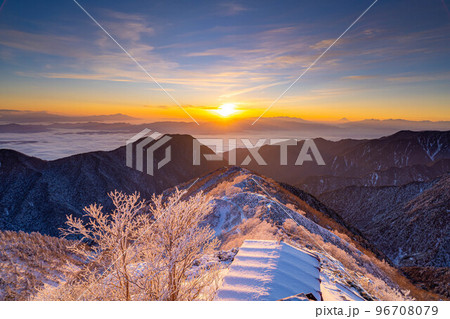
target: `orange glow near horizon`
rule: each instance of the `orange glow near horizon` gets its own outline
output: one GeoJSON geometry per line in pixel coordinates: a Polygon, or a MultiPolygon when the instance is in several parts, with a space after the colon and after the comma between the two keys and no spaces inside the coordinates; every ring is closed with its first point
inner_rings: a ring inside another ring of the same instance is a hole
{"type": "MultiPolygon", "coordinates": [[[[425,114],[422,101],[418,100],[401,101],[397,99],[387,103],[383,101],[361,101],[357,100],[345,103],[339,101],[324,103],[302,101],[298,103],[281,103],[273,106],[263,117],[295,117],[313,121],[332,121],[346,118],[351,121],[356,121],[366,119],[401,119],[417,121],[425,120],[438,121],[450,121],[450,108],[443,111],[441,103],[436,103],[435,107],[428,106],[425,114]]],[[[59,98],[38,97],[32,101],[27,97],[15,98],[11,96],[3,96],[0,102],[0,109],[5,109],[21,111],[46,112],[59,115],[74,116],[106,115],[119,113],[133,117],[142,122],[173,121],[181,121],[186,122],[191,120],[181,108],[175,105],[166,106],[162,104],[158,105],[145,105],[137,98],[127,101],[123,100],[111,101],[98,99],[89,103],[88,99],[78,100],[59,98]]],[[[269,101],[250,101],[235,103],[225,103],[214,106],[183,105],[184,109],[198,121],[207,122],[218,122],[251,119],[261,115],[269,101]]]]}
{"type": "MultiPolygon", "coordinates": [[[[107,115],[120,113],[133,117],[142,122],[175,121],[192,121],[180,107],[170,102],[165,95],[151,93],[143,89],[131,89],[131,85],[114,83],[114,90],[108,87],[88,89],[84,87],[64,87],[57,90],[37,85],[26,87],[26,95],[20,87],[8,86],[0,88],[0,109],[23,111],[45,112],[69,116],[107,115]]],[[[314,121],[332,121],[346,118],[351,121],[367,119],[392,119],[444,121],[450,121],[450,110],[447,97],[443,96],[432,97],[412,95],[377,95],[369,92],[347,91],[337,95],[332,89],[330,94],[311,92],[295,96],[288,96],[278,101],[263,117],[294,117],[314,121]]],[[[183,108],[198,121],[218,123],[258,118],[273,101],[273,94],[244,94],[238,97],[239,101],[225,100],[211,92],[195,94],[181,90],[176,96],[182,104],[183,108]]]]}

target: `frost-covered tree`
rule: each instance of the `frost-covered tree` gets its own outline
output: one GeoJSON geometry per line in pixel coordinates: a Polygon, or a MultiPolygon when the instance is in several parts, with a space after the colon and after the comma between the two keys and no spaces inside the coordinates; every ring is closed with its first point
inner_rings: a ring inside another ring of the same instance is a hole
{"type": "Polygon", "coordinates": [[[84,208],[84,219],[77,218],[70,215],[67,219],[68,228],[62,230],[65,236],[75,235],[81,237],[83,241],[89,243],[91,249],[82,249],[80,245],[72,246],[73,251],[79,255],[84,256],[88,264],[86,268],[81,270],[72,280],[71,285],[82,285],[81,294],[75,299],[89,299],[99,295],[100,300],[105,297],[99,292],[103,291],[98,283],[103,284],[107,281],[111,299],[131,300],[131,265],[140,261],[136,251],[143,243],[139,232],[151,226],[151,220],[148,215],[144,213],[145,204],[138,194],[128,195],[115,191],[108,194],[113,203],[114,209],[108,213],[104,213],[101,205],[93,204],[84,208]]]}
{"type": "Polygon", "coordinates": [[[210,269],[208,265],[202,264],[194,268],[194,263],[199,261],[202,256],[209,255],[217,248],[218,244],[217,240],[212,240],[214,233],[208,226],[200,227],[201,223],[212,210],[211,198],[200,193],[184,201],[180,200],[183,195],[183,191],[177,190],[166,200],[161,196],[153,196],[150,209],[155,221],[147,241],[152,242],[151,255],[164,256],[164,258],[160,258],[159,271],[156,276],[160,285],[159,289],[153,290],[149,293],[159,300],[191,300],[198,299],[212,283],[216,274],[214,269],[210,269]]]}
{"type": "Polygon", "coordinates": [[[80,300],[188,300],[211,299],[218,273],[216,264],[201,261],[215,250],[218,244],[214,238],[214,232],[208,227],[200,224],[211,211],[210,198],[200,193],[183,200],[186,192],[176,189],[170,196],[153,196],[151,202],[147,205],[140,199],[138,194],[127,195],[116,191],[109,194],[115,208],[111,213],[104,213],[102,206],[94,204],[84,208],[84,219],[68,217],[68,229],[64,230],[65,235],[78,235],[90,245],[91,249],[82,249],[80,245],[72,247],[75,252],[85,257],[87,263],[83,269],[74,269],[72,277],[63,284],[55,288],[48,286],[37,295],[37,299],[80,300]]]}

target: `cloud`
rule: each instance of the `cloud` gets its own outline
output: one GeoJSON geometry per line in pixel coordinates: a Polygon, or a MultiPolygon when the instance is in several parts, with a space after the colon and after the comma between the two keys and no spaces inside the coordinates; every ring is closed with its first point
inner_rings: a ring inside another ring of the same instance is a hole
{"type": "Polygon", "coordinates": [[[218,11],[219,15],[227,16],[231,16],[240,14],[241,13],[249,10],[249,9],[240,4],[239,4],[235,2],[226,2],[219,4],[219,6],[218,11]]]}
{"type": "Polygon", "coordinates": [[[248,87],[243,89],[238,90],[228,93],[220,95],[219,98],[220,99],[228,98],[239,95],[255,91],[259,91],[267,88],[279,85],[285,85],[290,83],[292,81],[281,81],[283,82],[278,82],[266,84],[262,84],[257,86],[248,87]]]}
{"type": "MultiPolygon", "coordinates": [[[[298,75],[302,68],[306,67],[316,58],[310,48],[311,38],[300,36],[296,33],[300,27],[289,25],[273,25],[268,29],[251,33],[251,42],[248,41],[248,34],[228,34],[206,45],[213,48],[200,51],[192,51],[183,55],[187,58],[204,57],[214,58],[211,64],[190,70],[158,53],[158,49],[144,41],[141,37],[154,35],[154,27],[148,26],[142,16],[105,11],[102,22],[111,33],[121,39],[120,43],[162,84],[176,85],[193,90],[216,90],[218,98],[230,97],[275,86],[287,82],[298,75]],[[244,48],[235,44],[248,42],[244,48]],[[217,43],[223,43],[224,47],[214,47],[217,43]]],[[[66,55],[74,58],[73,68],[66,66],[63,72],[54,71],[50,72],[22,71],[16,74],[50,78],[145,82],[151,81],[100,29],[94,33],[93,46],[85,45],[91,41],[83,41],[74,37],[62,38],[47,35],[45,40],[28,33],[24,42],[24,34],[18,37],[13,34],[8,38],[22,38],[17,43],[9,42],[7,44],[26,50],[38,50],[42,53],[66,55]],[[57,43],[63,41],[67,43],[65,51],[56,50],[57,43]],[[77,66],[81,62],[85,70],[80,70],[77,66]]],[[[316,72],[322,68],[337,67],[339,60],[330,58],[314,68],[316,72]]],[[[235,2],[224,6],[238,12],[244,11],[235,2]]]]}
{"type": "Polygon", "coordinates": [[[125,82],[131,81],[128,79],[112,78],[108,75],[102,74],[88,74],[56,73],[42,73],[24,72],[18,71],[20,72],[16,72],[17,75],[31,77],[42,77],[54,79],[64,79],[87,80],[101,80],[125,82]]]}
{"type": "Polygon", "coordinates": [[[261,53],[265,50],[261,49],[242,49],[230,47],[222,47],[220,48],[208,49],[204,51],[198,52],[193,52],[185,54],[185,56],[190,57],[196,57],[217,56],[234,57],[241,56],[245,54],[256,54],[261,53]]]}
{"type": "Polygon", "coordinates": [[[446,71],[446,73],[427,75],[408,75],[393,77],[388,77],[387,80],[391,82],[408,83],[418,82],[439,81],[450,80],[450,73],[446,71]]]}
{"type": "Polygon", "coordinates": [[[141,15],[137,14],[128,14],[120,12],[104,9],[103,11],[105,16],[108,18],[101,22],[110,33],[115,37],[116,37],[120,40],[124,40],[134,42],[138,42],[144,36],[153,36],[156,32],[154,28],[148,24],[148,19],[141,15]]]}
{"type": "Polygon", "coordinates": [[[328,48],[336,39],[324,39],[326,40],[322,40],[310,46],[311,48],[315,50],[324,49],[328,48]]]}
{"type": "Polygon", "coordinates": [[[8,29],[0,29],[0,44],[8,47],[27,51],[59,56],[79,58],[85,58],[90,55],[89,53],[84,50],[83,51],[77,50],[73,49],[82,46],[83,39],[71,36],[64,36],[52,34],[40,34],[8,29]]]}
{"type": "Polygon", "coordinates": [[[371,79],[376,78],[376,76],[368,75],[351,75],[353,76],[348,76],[342,77],[342,79],[353,80],[360,80],[371,79]]]}
{"type": "Polygon", "coordinates": [[[168,88],[164,88],[164,90],[158,87],[154,88],[149,88],[149,90],[155,91],[159,91],[164,92],[164,91],[168,92],[172,92],[176,90],[174,89],[168,88]]]}

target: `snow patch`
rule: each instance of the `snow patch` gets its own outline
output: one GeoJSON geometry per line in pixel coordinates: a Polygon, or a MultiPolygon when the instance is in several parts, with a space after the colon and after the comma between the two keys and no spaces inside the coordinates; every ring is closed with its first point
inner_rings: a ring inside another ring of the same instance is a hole
{"type": "Polygon", "coordinates": [[[298,249],[292,246],[282,242],[259,240],[245,240],[240,249],[223,280],[222,287],[219,289],[216,300],[252,300],[263,301],[278,300],[303,293],[306,294],[312,294],[317,300],[321,300],[320,289],[320,284],[319,261],[316,256],[306,251],[298,249]]]}

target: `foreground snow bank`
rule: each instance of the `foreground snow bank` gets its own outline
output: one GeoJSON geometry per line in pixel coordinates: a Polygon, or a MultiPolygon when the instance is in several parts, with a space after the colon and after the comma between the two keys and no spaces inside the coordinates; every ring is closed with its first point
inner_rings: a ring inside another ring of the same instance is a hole
{"type": "Polygon", "coordinates": [[[301,250],[282,242],[257,240],[246,240],[240,248],[232,263],[228,272],[224,278],[223,283],[217,294],[217,300],[256,300],[260,301],[277,300],[300,294],[311,295],[317,300],[321,300],[320,287],[320,282],[319,261],[317,257],[308,252],[301,250]]]}

